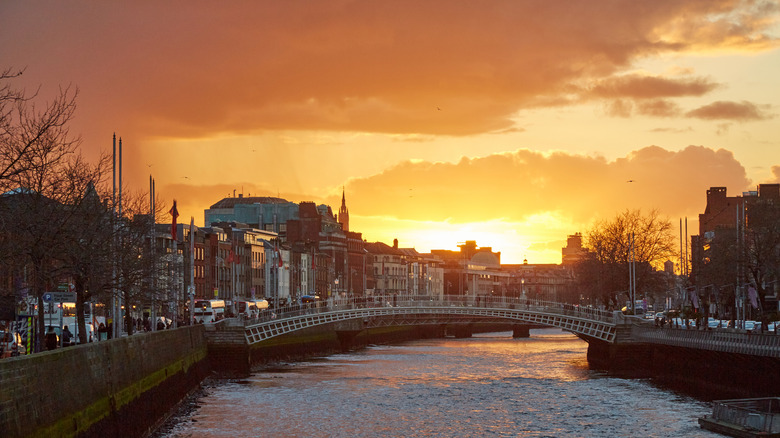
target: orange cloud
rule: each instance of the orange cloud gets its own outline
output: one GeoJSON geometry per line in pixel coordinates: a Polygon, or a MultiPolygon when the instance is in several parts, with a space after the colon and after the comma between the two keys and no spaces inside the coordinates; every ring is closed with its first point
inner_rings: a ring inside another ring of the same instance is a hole
{"type": "Polygon", "coordinates": [[[346,186],[351,211],[367,216],[385,216],[414,220],[465,222],[485,221],[499,218],[508,221],[525,221],[529,216],[559,211],[575,223],[585,224],[597,217],[608,217],[627,208],[659,208],[664,214],[696,216],[704,207],[706,189],[712,186],[725,186],[737,193],[750,186],[744,169],[729,151],[690,146],[680,151],[670,151],[652,145],[611,162],[603,158],[562,153],[546,154],[525,150],[473,159],[464,159],[457,163],[404,162],[372,177],[353,180],[346,186]]]}
{"type": "Polygon", "coordinates": [[[701,96],[715,89],[719,85],[702,78],[680,79],[633,75],[610,78],[598,81],[596,85],[590,88],[589,94],[595,97],[606,98],[656,99],[661,98],[691,96],[701,96]]]}
{"type": "Polygon", "coordinates": [[[780,183],[780,166],[772,166],[771,170],[774,177],[774,183],[780,183]]]}
{"type": "Polygon", "coordinates": [[[708,120],[726,120],[745,121],[762,120],[775,117],[768,112],[770,106],[764,105],[757,105],[747,101],[738,102],[718,101],[688,112],[686,116],[708,120]]]}
{"type": "Polygon", "coordinates": [[[661,99],[645,102],[638,103],[638,110],[640,114],[656,117],[673,117],[679,115],[681,111],[679,107],[676,103],[661,99]]]}
{"type": "Polygon", "coordinates": [[[715,86],[705,79],[613,78],[641,57],[698,50],[754,50],[772,47],[775,42],[769,33],[778,19],[777,5],[773,2],[720,0],[598,3],[494,1],[487,5],[443,0],[420,3],[399,1],[375,2],[346,1],[229,3],[216,8],[206,2],[61,3],[5,5],[1,29],[0,48],[5,62],[28,67],[29,85],[71,83],[81,88],[79,127],[91,148],[115,130],[130,140],[165,137],[192,138],[225,134],[252,134],[269,130],[324,130],[461,135],[511,129],[516,111],[540,105],[567,105],[578,99],[570,94],[577,84],[599,82],[594,92],[606,97],[661,98],[701,95],[715,86]]]}
{"type": "Polygon", "coordinates": [[[606,114],[612,117],[618,117],[627,118],[632,116],[635,112],[645,116],[658,117],[674,117],[680,114],[681,110],[677,104],[671,101],[664,99],[642,100],[634,101],[623,99],[619,99],[608,102],[605,106],[605,110],[606,114]]]}

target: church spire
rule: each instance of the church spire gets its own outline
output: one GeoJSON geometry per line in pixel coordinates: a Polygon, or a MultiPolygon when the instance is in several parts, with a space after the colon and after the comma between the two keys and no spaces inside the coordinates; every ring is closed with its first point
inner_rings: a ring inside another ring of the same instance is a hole
{"type": "Polygon", "coordinates": [[[338,217],[338,221],[342,226],[343,231],[349,231],[349,213],[347,207],[346,208],[345,193],[343,186],[342,188],[342,203],[339,212],[338,217]]]}

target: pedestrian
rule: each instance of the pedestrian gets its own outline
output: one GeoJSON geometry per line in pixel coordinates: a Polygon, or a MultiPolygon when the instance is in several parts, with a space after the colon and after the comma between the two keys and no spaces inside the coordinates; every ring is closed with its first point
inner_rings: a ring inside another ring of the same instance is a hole
{"type": "Polygon", "coordinates": [[[70,331],[68,326],[64,326],[62,334],[63,346],[64,347],[70,346],[71,345],[71,341],[72,335],[70,331]]]}
{"type": "Polygon", "coordinates": [[[55,331],[53,326],[49,326],[48,331],[45,336],[45,344],[47,350],[53,350],[57,348],[58,341],[58,337],[55,331]]]}

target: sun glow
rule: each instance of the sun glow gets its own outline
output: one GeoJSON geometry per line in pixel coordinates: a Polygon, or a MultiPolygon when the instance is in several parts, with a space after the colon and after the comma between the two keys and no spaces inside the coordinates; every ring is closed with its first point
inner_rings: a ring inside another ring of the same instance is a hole
{"type": "Polygon", "coordinates": [[[494,252],[501,252],[501,262],[505,264],[518,264],[527,259],[531,263],[561,263],[561,249],[565,244],[567,235],[577,231],[567,227],[572,226],[553,212],[532,216],[522,222],[513,222],[502,219],[464,223],[449,221],[440,222],[405,220],[389,217],[352,216],[351,220],[355,229],[363,233],[363,238],[369,241],[381,241],[389,244],[398,238],[400,248],[413,247],[419,252],[425,253],[435,249],[458,250],[458,245],[467,240],[474,240],[479,247],[491,247],[494,252]]]}

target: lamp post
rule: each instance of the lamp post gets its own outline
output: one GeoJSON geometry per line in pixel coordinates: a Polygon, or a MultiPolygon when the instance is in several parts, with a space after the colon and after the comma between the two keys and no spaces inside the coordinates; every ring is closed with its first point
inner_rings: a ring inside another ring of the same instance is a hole
{"type": "Polygon", "coordinates": [[[524,300],[526,297],[524,285],[525,281],[524,277],[522,278],[521,279],[521,296],[524,300]]]}

